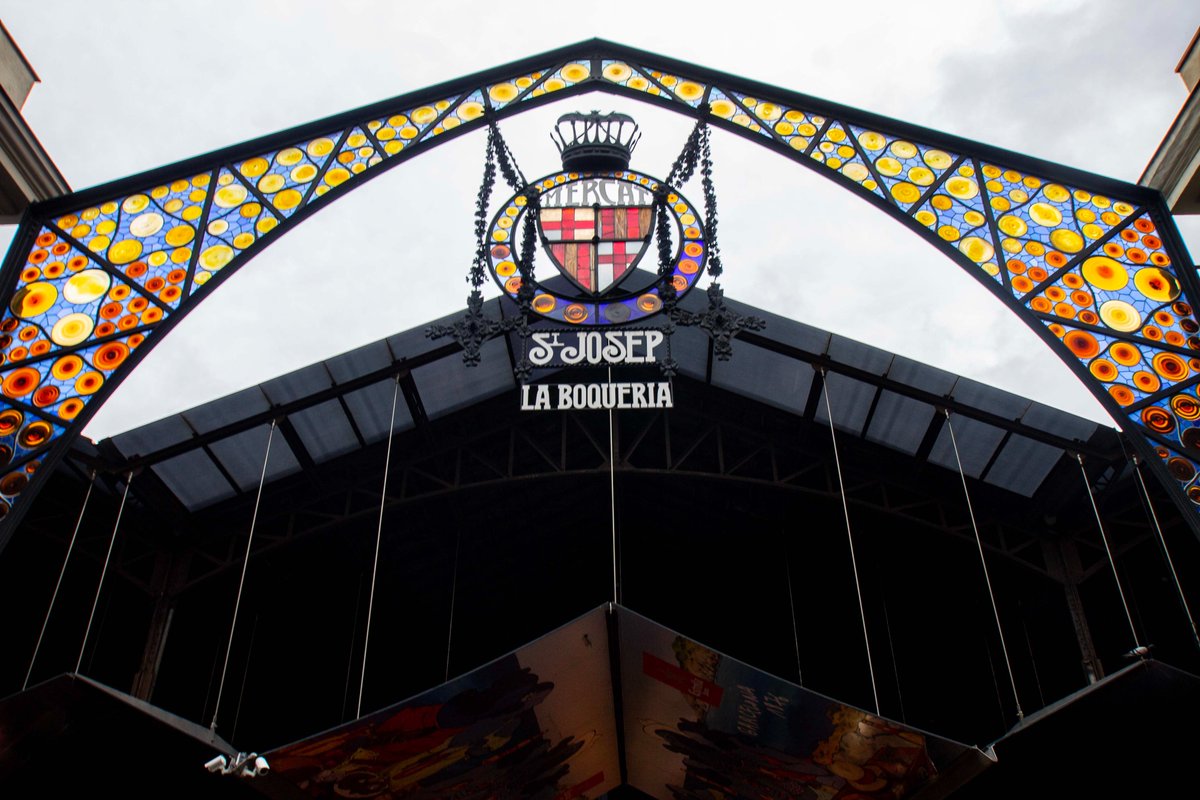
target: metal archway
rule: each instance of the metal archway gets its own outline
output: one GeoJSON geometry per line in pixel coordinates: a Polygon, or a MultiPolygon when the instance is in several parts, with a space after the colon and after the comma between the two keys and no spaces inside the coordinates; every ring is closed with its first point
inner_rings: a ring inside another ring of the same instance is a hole
{"type": "Polygon", "coordinates": [[[490,121],[584,92],[605,91],[653,103],[733,132],[817,171],[894,216],[981,281],[1045,340],[1131,435],[1140,455],[1176,490],[1175,499],[1200,535],[1200,396],[1200,324],[1192,307],[1200,300],[1200,284],[1162,196],[1157,192],[601,40],[590,40],[35,205],[26,212],[0,274],[5,306],[0,321],[0,508],[0,550],[6,544],[30,499],[89,418],[157,340],[225,278],[311,214],[391,167],[490,121]]]}

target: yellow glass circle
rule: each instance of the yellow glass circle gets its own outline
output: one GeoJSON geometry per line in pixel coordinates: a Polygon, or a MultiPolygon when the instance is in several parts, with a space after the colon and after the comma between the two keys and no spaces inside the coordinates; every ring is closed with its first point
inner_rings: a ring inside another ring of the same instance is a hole
{"type": "MultiPolygon", "coordinates": [[[[302,164],[291,170],[291,176],[292,180],[298,183],[305,183],[310,181],[317,175],[317,168],[311,164],[302,164]]],[[[275,202],[278,206],[278,201],[275,202]]]]}
{"type": "Polygon", "coordinates": [[[269,163],[263,158],[259,157],[255,157],[243,162],[239,168],[243,175],[253,178],[265,173],[269,167],[269,163]]]}
{"type": "Polygon", "coordinates": [[[936,215],[926,209],[924,209],[915,213],[914,218],[921,224],[928,227],[936,223],[937,219],[936,215]]]}
{"type": "Polygon", "coordinates": [[[912,203],[916,201],[920,198],[920,190],[915,186],[906,182],[899,182],[891,188],[891,193],[896,200],[902,203],[912,203]]]}
{"type": "Polygon", "coordinates": [[[438,114],[437,110],[430,106],[422,106],[412,111],[409,115],[412,121],[419,125],[424,125],[433,122],[436,118],[438,114]]]}
{"type": "Polygon", "coordinates": [[[1052,228],[1058,225],[1062,222],[1062,213],[1055,207],[1046,203],[1039,202],[1031,205],[1028,212],[1031,219],[1035,224],[1043,227],[1052,228]]]}
{"type": "Polygon", "coordinates": [[[214,204],[222,208],[233,208],[239,205],[246,199],[248,192],[246,188],[241,184],[231,184],[221,188],[216,193],[213,200],[214,204]]]}
{"type": "Polygon", "coordinates": [[[934,169],[944,169],[950,166],[953,162],[952,157],[947,153],[937,149],[924,152],[923,159],[927,165],[934,169]]]}
{"type": "MultiPolygon", "coordinates": [[[[683,81],[675,89],[677,96],[686,101],[691,101],[699,99],[704,94],[704,87],[700,84],[690,81],[683,81]]],[[[780,114],[776,113],[774,117],[770,117],[764,116],[760,113],[763,118],[768,120],[777,118],[780,114]]],[[[764,107],[770,104],[763,104],[764,107]]],[[[760,106],[760,112],[762,107],[760,106]]]]}
{"type": "Polygon", "coordinates": [[[165,236],[165,240],[168,245],[172,247],[179,247],[191,242],[195,235],[195,231],[191,226],[185,225],[179,225],[172,228],[165,236]]]}
{"type": "Polygon", "coordinates": [[[10,303],[11,310],[18,318],[29,318],[42,314],[52,306],[58,297],[58,289],[52,284],[40,281],[27,284],[17,291],[10,303]]]}
{"type": "Polygon", "coordinates": [[[883,135],[873,131],[865,131],[858,135],[858,142],[866,149],[872,151],[882,150],[887,144],[887,139],[883,135]]]}
{"type": "Polygon", "coordinates": [[[1172,302],[1178,297],[1181,291],[1179,283],[1173,274],[1165,270],[1155,267],[1145,267],[1136,272],[1134,278],[1135,287],[1144,295],[1155,302],[1172,302]]]}
{"type": "Polygon", "coordinates": [[[282,189],[286,182],[285,178],[281,175],[277,174],[269,174],[262,177],[257,184],[257,188],[265,194],[272,194],[282,189]]]}
{"type": "Polygon", "coordinates": [[[1084,261],[1081,270],[1083,277],[1096,288],[1107,291],[1118,291],[1127,285],[1129,277],[1125,266],[1110,258],[1103,256],[1092,256],[1084,261]]]}
{"type": "Polygon", "coordinates": [[[53,326],[50,337],[53,342],[61,346],[70,346],[78,344],[86,340],[91,334],[94,327],[94,319],[87,313],[72,313],[63,317],[53,326]]]}
{"type": "Polygon", "coordinates": [[[145,209],[149,204],[149,198],[143,194],[137,194],[127,197],[122,204],[122,208],[126,213],[135,214],[139,213],[145,209]]]}
{"type": "Polygon", "coordinates": [[[93,394],[99,390],[103,384],[103,376],[98,372],[92,371],[80,375],[75,382],[74,387],[78,395],[89,395],[93,394]]]}
{"type": "Polygon", "coordinates": [[[754,110],[759,119],[769,122],[773,122],[779,119],[784,114],[784,110],[774,103],[758,103],[754,110]]]}
{"type": "Polygon", "coordinates": [[[960,176],[955,176],[948,179],[944,185],[947,192],[958,199],[965,200],[975,197],[979,193],[979,188],[976,182],[972,179],[960,176]]]}
{"type": "Polygon", "coordinates": [[[230,262],[234,256],[234,251],[230,246],[223,244],[217,244],[206,249],[200,254],[199,261],[201,266],[211,271],[215,271],[219,270],[230,262]]]}
{"type": "Polygon", "coordinates": [[[962,240],[959,246],[960,251],[969,259],[978,263],[982,263],[991,259],[994,255],[994,248],[988,241],[976,236],[968,236],[962,240]]]}
{"type": "Polygon", "coordinates": [[[587,78],[590,74],[590,70],[588,66],[582,63],[572,63],[565,66],[560,73],[563,78],[573,83],[581,81],[587,78]]]}
{"type": "Polygon", "coordinates": [[[505,103],[510,102],[518,96],[519,92],[518,88],[511,83],[501,83],[489,87],[489,96],[494,102],[505,103]]]}
{"type": "Polygon", "coordinates": [[[288,189],[278,193],[274,199],[274,205],[281,210],[288,210],[296,207],[302,202],[303,198],[302,194],[295,189],[288,189]]]}
{"type": "Polygon", "coordinates": [[[117,242],[111,246],[108,252],[108,257],[111,262],[116,265],[121,265],[129,263],[135,260],[141,255],[143,247],[141,243],[135,239],[126,239],[117,242]]]}
{"type": "Polygon", "coordinates": [[[899,159],[906,159],[911,158],[916,155],[918,151],[915,145],[906,141],[897,141],[892,143],[889,151],[899,159]]]}
{"type": "Polygon", "coordinates": [[[255,240],[254,235],[248,232],[243,232],[234,237],[233,242],[234,246],[239,249],[244,249],[250,246],[255,240]]]}
{"type": "Polygon", "coordinates": [[[130,222],[129,231],[133,236],[144,238],[151,236],[161,230],[164,224],[164,219],[160,214],[153,212],[147,212],[136,217],[130,222]]]}
{"type": "Polygon", "coordinates": [[[1065,229],[1057,229],[1051,232],[1050,237],[1051,244],[1057,249],[1065,253],[1076,253],[1083,249],[1084,243],[1083,237],[1075,231],[1063,228],[1065,229]]]}
{"type": "Polygon", "coordinates": [[[611,81],[620,83],[628,79],[632,73],[632,69],[627,65],[623,63],[613,63],[604,67],[602,73],[604,78],[611,81]]]}
{"type": "Polygon", "coordinates": [[[478,118],[482,116],[484,111],[483,105],[476,101],[469,101],[460,105],[456,112],[459,117],[465,121],[470,121],[478,118]]]}
{"type": "Polygon", "coordinates": [[[1141,317],[1136,308],[1127,302],[1120,300],[1109,300],[1101,305],[1099,311],[1102,322],[1107,326],[1115,330],[1123,332],[1130,332],[1138,330],[1141,326],[1141,317]]]}
{"type": "Polygon", "coordinates": [[[1053,202],[1064,202],[1070,199],[1070,192],[1062,186],[1057,184],[1050,184],[1045,187],[1043,193],[1046,198],[1053,202]]]}
{"type": "Polygon", "coordinates": [[[1029,228],[1024,219],[1009,213],[996,221],[996,226],[1010,236],[1024,236],[1029,228]]]}
{"type": "Polygon", "coordinates": [[[86,304],[98,299],[103,296],[110,289],[111,279],[108,273],[100,269],[86,269],[72,276],[63,286],[63,299],[73,304],[86,304]]]}
{"type": "Polygon", "coordinates": [[[351,175],[349,171],[342,167],[336,167],[331,169],[325,174],[324,181],[331,186],[336,187],[349,179],[351,175]]]}
{"type": "Polygon", "coordinates": [[[313,140],[305,148],[307,153],[312,157],[317,158],[321,158],[330,154],[333,150],[335,146],[334,142],[328,138],[322,137],[313,140]]]}
{"type": "Polygon", "coordinates": [[[890,157],[882,157],[876,161],[875,165],[880,174],[886,176],[891,177],[899,174],[902,170],[902,165],[897,159],[890,157]]]}
{"type": "Polygon", "coordinates": [[[911,182],[920,186],[928,186],[933,183],[935,177],[932,171],[923,167],[913,167],[908,172],[908,177],[911,182]]]}
{"type": "Polygon", "coordinates": [[[300,162],[303,158],[303,153],[299,148],[293,147],[282,149],[277,153],[275,157],[276,162],[283,166],[291,166],[300,162]]]}
{"type": "Polygon", "coordinates": [[[842,173],[851,179],[857,182],[861,182],[869,175],[869,171],[863,164],[855,162],[847,165],[842,169],[842,173]]]}

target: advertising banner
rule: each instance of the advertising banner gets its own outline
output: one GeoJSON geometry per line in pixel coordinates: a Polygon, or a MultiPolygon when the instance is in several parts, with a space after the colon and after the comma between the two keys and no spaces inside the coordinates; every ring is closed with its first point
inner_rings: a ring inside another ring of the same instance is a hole
{"type": "Polygon", "coordinates": [[[516,651],[434,689],[360,719],[267,754],[275,774],[313,798],[386,798],[422,800],[512,797],[546,800],[598,797],[620,784],[617,740],[605,608],[597,609],[516,651]]]}

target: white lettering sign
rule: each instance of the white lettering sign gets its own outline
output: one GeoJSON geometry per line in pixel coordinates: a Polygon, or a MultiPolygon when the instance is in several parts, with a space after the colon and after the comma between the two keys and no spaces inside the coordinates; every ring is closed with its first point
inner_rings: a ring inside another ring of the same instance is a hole
{"type": "Polygon", "coordinates": [[[673,408],[672,388],[670,382],[635,382],[631,383],[596,383],[522,385],[521,390],[521,411],[588,410],[673,408]]]}
{"type": "Polygon", "coordinates": [[[535,367],[544,367],[551,364],[572,365],[621,365],[653,363],[657,361],[654,351],[664,342],[664,332],[653,329],[625,329],[619,331],[597,332],[584,331],[572,332],[537,332],[530,334],[533,344],[528,353],[528,358],[535,367]]]}
{"type": "Polygon", "coordinates": [[[653,204],[653,194],[643,186],[623,180],[587,178],[558,185],[542,194],[539,200],[541,207],[546,208],[599,205],[604,206],[647,206],[653,204]]]}

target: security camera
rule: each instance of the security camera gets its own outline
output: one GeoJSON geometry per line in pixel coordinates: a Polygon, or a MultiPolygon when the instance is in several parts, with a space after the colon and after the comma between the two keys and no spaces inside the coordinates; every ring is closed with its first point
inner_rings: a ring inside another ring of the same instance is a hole
{"type": "Polygon", "coordinates": [[[221,773],[225,772],[228,765],[228,759],[223,755],[217,755],[204,764],[205,768],[212,773],[221,773]]]}
{"type": "Polygon", "coordinates": [[[261,756],[257,756],[254,761],[254,774],[259,776],[268,774],[271,768],[266,759],[261,756]]]}

